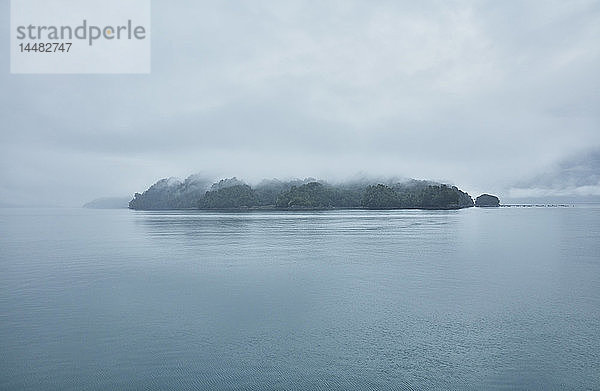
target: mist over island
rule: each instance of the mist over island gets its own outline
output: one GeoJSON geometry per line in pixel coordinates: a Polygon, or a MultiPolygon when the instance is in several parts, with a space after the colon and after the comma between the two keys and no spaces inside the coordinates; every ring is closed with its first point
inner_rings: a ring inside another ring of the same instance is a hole
{"type": "Polygon", "coordinates": [[[215,183],[200,175],[193,175],[182,181],[176,178],[161,179],[142,193],[137,193],[129,203],[129,208],[136,210],[189,209],[316,209],[349,208],[380,209],[458,209],[471,207],[475,205],[473,200],[469,194],[455,186],[433,181],[412,179],[400,181],[389,180],[385,181],[370,180],[350,181],[335,184],[313,178],[286,180],[272,179],[264,180],[253,186],[235,177],[223,179],[215,183]]]}

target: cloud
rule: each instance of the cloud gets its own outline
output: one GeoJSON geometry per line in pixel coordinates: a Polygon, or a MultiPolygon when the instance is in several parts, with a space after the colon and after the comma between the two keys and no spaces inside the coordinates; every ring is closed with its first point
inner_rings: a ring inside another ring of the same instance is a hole
{"type": "MultiPolygon", "coordinates": [[[[501,2],[295,1],[260,1],[248,3],[186,2],[153,3],[152,75],[0,75],[3,91],[0,102],[3,129],[0,133],[0,200],[35,200],[40,192],[58,204],[77,205],[99,196],[128,194],[143,190],[160,177],[185,176],[200,171],[255,179],[277,176],[344,177],[358,173],[438,179],[454,182],[472,192],[503,192],[569,157],[600,145],[600,73],[600,3],[596,1],[501,2]]],[[[6,30],[0,33],[1,49],[8,53],[6,30]]],[[[8,4],[2,4],[2,14],[8,26],[8,4]]]]}
{"type": "Polygon", "coordinates": [[[528,197],[581,196],[600,196],[600,149],[596,149],[572,157],[548,167],[545,171],[525,181],[518,183],[515,187],[510,189],[510,196],[515,198],[528,197]]]}

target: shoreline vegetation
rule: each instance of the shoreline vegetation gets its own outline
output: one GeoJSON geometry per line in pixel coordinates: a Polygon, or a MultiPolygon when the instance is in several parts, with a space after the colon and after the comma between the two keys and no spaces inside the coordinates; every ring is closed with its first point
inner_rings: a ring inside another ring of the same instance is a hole
{"type": "Polygon", "coordinates": [[[353,209],[376,210],[413,209],[438,210],[452,210],[473,207],[475,203],[469,194],[454,186],[426,180],[384,181],[358,181],[334,184],[312,178],[283,181],[276,179],[264,180],[254,187],[234,177],[221,180],[214,183],[199,175],[192,175],[183,181],[173,178],[161,179],[142,193],[136,193],[128,205],[131,210],[181,210],[186,209],[224,211],[309,211],[353,209]]]}

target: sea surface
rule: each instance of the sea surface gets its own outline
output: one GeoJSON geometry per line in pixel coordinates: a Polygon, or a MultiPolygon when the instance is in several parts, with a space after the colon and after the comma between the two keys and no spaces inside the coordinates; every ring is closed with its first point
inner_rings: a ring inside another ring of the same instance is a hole
{"type": "Polygon", "coordinates": [[[476,208],[454,211],[364,211],[218,213],[197,211],[161,212],[71,209],[0,209],[0,390],[358,390],[493,389],[522,390],[600,389],[600,206],[560,208],[476,208]]]}

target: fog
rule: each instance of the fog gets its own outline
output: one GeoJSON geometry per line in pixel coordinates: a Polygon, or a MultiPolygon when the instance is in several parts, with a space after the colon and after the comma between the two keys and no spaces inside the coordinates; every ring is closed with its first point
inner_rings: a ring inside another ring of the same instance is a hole
{"type": "MultiPolygon", "coordinates": [[[[600,1],[444,2],[352,1],[153,2],[151,75],[9,75],[8,28],[0,30],[1,62],[0,203],[23,205],[78,206],[96,197],[131,195],[144,190],[161,177],[184,177],[197,172],[216,178],[233,176],[255,183],[264,178],[314,177],[334,181],[371,176],[428,179],[456,184],[473,195],[488,191],[505,197],[557,195],[600,195],[599,163],[600,132],[600,1]]],[[[0,5],[3,25],[10,26],[9,1],[0,5]]]]}

